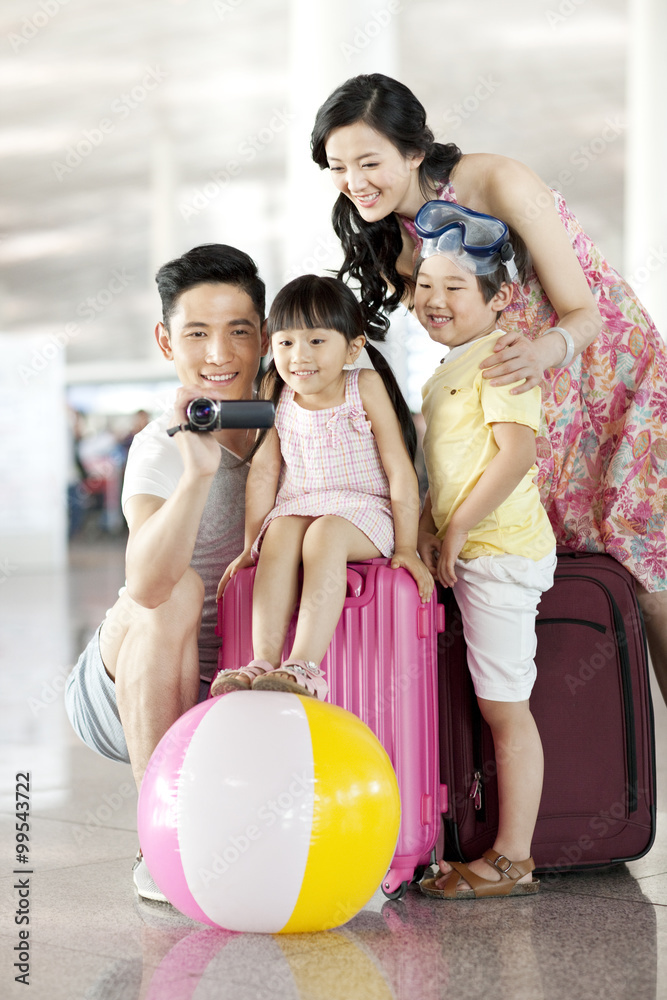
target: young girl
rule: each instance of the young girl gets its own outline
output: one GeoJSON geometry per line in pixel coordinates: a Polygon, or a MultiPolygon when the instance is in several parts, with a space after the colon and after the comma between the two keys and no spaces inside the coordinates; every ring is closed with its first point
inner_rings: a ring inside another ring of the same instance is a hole
{"type": "Polygon", "coordinates": [[[504,335],[480,362],[484,377],[500,385],[525,380],[513,389],[514,395],[544,383],[543,414],[538,439],[538,486],[559,543],[578,550],[608,552],[633,574],[644,615],[651,658],[664,697],[667,701],[667,549],[664,512],[667,501],[667,396],[667,349],[651,319],[621,276],[614,270],[572,214],[561,194],[549,189],[527,166],[506,157],[480,153],[462,154],[456,145],[435,142],[422,104],[406,86],[382,73],[352,77],[335,90],[318,111],[312,134],[312,157],[321,169],[328,169],[339,194],[331,217],[346,256],[338,276],[358,282],[368,337],[382,339],[389,322],[386,314],[413,295],[412,273],[421,242],[413,220],[428,200],[439,199],[502,219],[522,236],[533,263],[503,317],[504,335]]]}
{"type": "Polygon", "coordinates": [[[276,423],[256,444],[247,481],[245,544],[244,552],[227,568],[219,584],[219,596],[233,574],[258,560],[253,597],[253,661],[239,670],[223,671],[213,684],[212,695],[246,688],[293,691],[325,699],[329,689],[320,668],[346,599],[346,562],[393,555],[391,567],[405,567],[416,581],[422,601],[429,600],[434,580],[416,553],[419,506],[417,479],[413,464],[415,433],[410,413],[386,361],[374,347],[369,352],[377,371],[352,367],[365,343],[361,309],[353,293],[338,279],[305,275],[287,284],[276,297],[267,321],[274,356],[262,384],[262,396],[272,397],[276,407],[276,423]],[[295,639],[288,659],[280,661],[286,635],[298,595],[298,570],[303,563],[303,583],[295,639]]]}
{"type": "Polygon", "coordinates": [[[528,701],[535,678],[535,618],[541,594],[552,586],[556,560],[554,535],[535,484],[536,436],[540,419],[541,395],[539,387],[515,396],[508,385],[495,387],[483,379],[479,364],[504,332],[496,327],[499,316],[512,300],[512,282],[524,265],[517,245],[516,263],[506,228],[500,221],[444,202],[429,202],[417,215],[416,224],[424,239],[415,295],[416,314],[433,340],[451,349],[423,389],[424,447],[430,494],[420,524],[419,551],[426,564],[445,587],[453,587],[462,617],[470,670],[481,713],[492,731],[496,755],[500,820],[493,848],[469,865],[440,862],[442,874],[421,884],[425,894],[447,899],[535,893],[540,884],[532,879],[531,843],[542,790],[542,746],[528,701]]]}

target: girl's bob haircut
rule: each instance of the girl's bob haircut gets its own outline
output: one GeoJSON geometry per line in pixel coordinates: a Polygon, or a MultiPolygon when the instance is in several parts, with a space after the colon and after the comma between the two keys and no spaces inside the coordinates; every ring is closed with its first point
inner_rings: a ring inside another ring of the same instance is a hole
{"type": "MultiPolygon", "coordinates": [[[[362,307],[350,288],[338,278],[307,274],[292,280],[278,292],[271,306],[267,320],[269,337],[278,332],[299,329],[313,329],[332,330],[340,333],[349,344],[359,337],[366,337],[362,307]]],[[[396,412],[408,453],[414,462],[417,441],[414,421],[391,368],[383,354],[366,340],[366,350],[373,366],[382,379],[396,412]]],[[[260,384],[260,398],[270,399],[277,407],[284,384],[272,358],[260,384]]],[[[266,436],[266,430],[262,432],[245,460],[251,460],[266,436]]]]}
{"type": "Polygon", "coordinates": [[[352,291],[338,279],[308,274],[295,279],[282,288],[275,297],[268,316],[267,327],[269,336],[278,331],[298,329],[325,329],[339,331],[350,343],[360,336],[365,336],[362,312],[358,302],[352,291]]]}

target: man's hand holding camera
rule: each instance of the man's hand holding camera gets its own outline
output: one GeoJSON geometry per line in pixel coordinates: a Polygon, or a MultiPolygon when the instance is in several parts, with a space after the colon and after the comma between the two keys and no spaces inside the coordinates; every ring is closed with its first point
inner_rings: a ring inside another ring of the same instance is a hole
{"type": "MultiPolygon", "coordinates": [[[[199,476],[214,476],[218,469],[221,457],[220,447],[216,439],[211,434],[193,433],[186,429],[189,422],[187,411],[188,406],[193,400],[201,397],[201,387],[183,386],[178,389],[174,403],[174,426],[185,433],[175,433],[175,440],[183,459],[185,470],[199,476]]],[[[222,398],[213,389],[210,394],[210,398],[222,398]]]]}

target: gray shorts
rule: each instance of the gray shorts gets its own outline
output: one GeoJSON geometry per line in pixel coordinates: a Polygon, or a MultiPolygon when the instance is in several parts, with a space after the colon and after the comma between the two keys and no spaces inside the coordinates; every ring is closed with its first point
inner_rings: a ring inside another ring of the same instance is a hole
{"type": "MultiPolygon", "coordinates": [[[[127,746],[117,707],[115,683],[105,670],[100,651],[100,625],[79,658],[67,679],[64,698],[67,714],[76,733],[87,746],[111,760],[126,763],[130,762],[127,746]]],[[[199,701],[205,700],[209,690],[209,683],[202,680],[200,684],[199,701]]]]}

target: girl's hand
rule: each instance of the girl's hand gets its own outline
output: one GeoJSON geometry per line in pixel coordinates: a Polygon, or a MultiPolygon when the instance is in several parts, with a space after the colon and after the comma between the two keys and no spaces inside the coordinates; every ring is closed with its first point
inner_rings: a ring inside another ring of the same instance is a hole
{"type": "Polygon", "coordinates": [[[232,576],[236,575],[239,570],[247,567],[251,567],[254,563],[251,554],[251,549],[247,548],[239,556],[228,565],[218,585],[216,598],[219,602],[221,598],[224,590],[232,576]]]}
{"type": "Polygon", "coordinates": [[[444,587],[452,587],[456,584],[455,563],[468,537],[468,532],[452,527],[451,522],[442,541],[437,568],[437,576],[444,587]]]}
{"type": "Polygon", "coordinates": [[[432,575],[416,553],[408,550],[397,550],[391,560],[391,568],[394,569],[401,567],[405,568],[411,575],[415,581],[419,590],[420,600],[424,603],[428,602],[431,596],[434,586],[434,581],[432,575]]]}
{"type": "MultiPolygon", "coordinates": [[[[480,363],[484,378],[492,380],[491,385],[507,385],[525,378],[523,383],[511,390],[511,394],[522,394],[542,382],[544,371],[555,363],[552,358],[552,344],[547,340],[543,343],[541,338],[531,340],[514,331],[506,334],[499,338],[494,347],[494,353],[480,363]]],[[[562,338],[557,334],[558,339],[562,342],[562,338]]]]}

